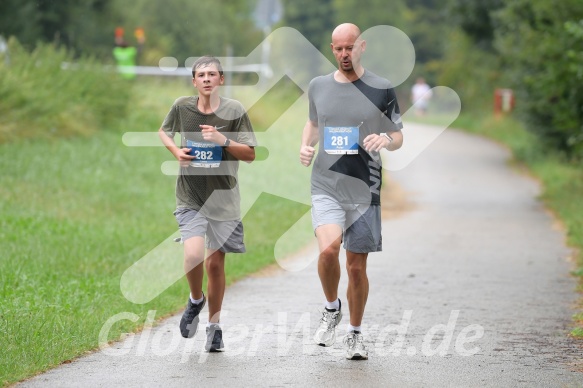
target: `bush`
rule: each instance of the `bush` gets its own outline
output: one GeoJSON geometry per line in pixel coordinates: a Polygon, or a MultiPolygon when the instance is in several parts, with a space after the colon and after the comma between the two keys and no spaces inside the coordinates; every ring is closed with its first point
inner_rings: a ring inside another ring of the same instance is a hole
{"type": "Polygon", "coordinates": [[[532,2],[528,0],[517,0],[510,3],[496,15],[496,19],[499,26],[496,34],[496,45],[500,53],[505,58],[509,69],[508,78],[518,93],[518,102],[517,107],[529,129],[542,137],[544,141],[572,157],[583,159],[583,86],[583,69],[580,64],[583,57],[583,3],[579,0],[567,0],[560,2],[532,2]]]}
{"type": "Polygon", "coordinates": [[[439,61],[434,61],[426,65],[427,70],[438,74],[437,85],[445,85],[454,89],[462,101],[462,109],[466,111],[486,113],[492,112],[493,108],[492,104],[494,90],[498,87],[507,87],[501,80],[500,59],[490,51],[473,49],[476,43],[461,30],[453,29],[449,34],[444,45],[444,58],[439,61]]]}
{"type": "Polygon", "coordinates": [[[80,58],[73,63],[72,55],[64,49],[51,44],[39,43],[32,52],[27,52],[14,37],[8,43],[10,58],[9,63],[0,57],[0,118],[0,142],[5,142],[19,138],[47,138],[77,135],[88,135],[98,130],[111,128],[125,115],[132,84],[120,78],[115,72],[107,71],[92,58],[80,58]]]}

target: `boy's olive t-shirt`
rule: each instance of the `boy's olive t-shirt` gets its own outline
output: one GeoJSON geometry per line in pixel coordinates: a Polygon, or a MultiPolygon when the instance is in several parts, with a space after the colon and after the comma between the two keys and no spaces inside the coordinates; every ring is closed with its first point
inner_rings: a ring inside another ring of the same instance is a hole
{"type": "MultiPolygon", "coordinates": [[[[239,161],[219,145],[209,144],[217,147],[209,149],[222,153],[218,167],[181,167],[176,184],[176,208],[190,208],[201,212],[205,217],[216,220],[237,220],[241,218],[240,211],[240,197],[237,174],[238,174],[239,161]]],[[[179,97],[174,103],[162,124],[162,128],[169,137],[174,138],[175,134],[179,133],[181,137],[180,146],[187,147],[187,141],[204,142],[199,125],[203,124],[215,126],[217,130],[233,141],[255,147],[257,144],[253,129],[247,114],[241,103],[235,100],[221,97],[219,108],[211,114],[202,113],[197,109],[198,96],[179,97]]]]}

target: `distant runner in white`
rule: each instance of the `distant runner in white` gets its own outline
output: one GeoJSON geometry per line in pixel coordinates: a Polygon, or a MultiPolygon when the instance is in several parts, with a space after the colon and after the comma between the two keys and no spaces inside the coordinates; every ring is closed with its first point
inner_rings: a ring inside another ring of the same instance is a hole
{"type": "Polygon", "coordinates": [[[424,116],[427,112],[428,105],[430,100],[432,96],[432,91],[428,84],[425,82],[424,78],[421,77],[417,79],[415,84],[412,88],[411,93],[411,102],[415,107],[415,112],[417,116],[424,116]]]}

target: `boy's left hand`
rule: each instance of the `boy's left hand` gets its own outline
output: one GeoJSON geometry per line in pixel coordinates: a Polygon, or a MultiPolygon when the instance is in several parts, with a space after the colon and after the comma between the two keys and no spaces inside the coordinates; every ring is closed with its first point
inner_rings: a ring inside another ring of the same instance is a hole
{"type": "Polygon", "coordinates": [[[207,125],[200,125],[201,131],[203,138],[205,141],[209,141],[217,144],[222,145],[224,144],[226,139],[227,139],[226,136],[221,133],[217,130],[215,126],[207,125]]]}

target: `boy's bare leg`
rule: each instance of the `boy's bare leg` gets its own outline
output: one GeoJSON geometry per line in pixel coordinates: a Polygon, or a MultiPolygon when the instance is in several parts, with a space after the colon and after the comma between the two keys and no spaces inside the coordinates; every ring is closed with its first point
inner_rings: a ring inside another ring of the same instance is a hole
{"type": "Polygon", "coordinates": [[[204,270],[203,264],[205,248],[205,241],[204,237],[195,236],[184,241],[184,269],[191,293],[193,299],[199,299],[203,297],[202,286],[204,270]]]}
{"type": "Polygon", "coordinates": [[[209,312],[209,322],[214,323],[220,322],[220,314],[225,291],[225,273],[224,269],[225,253],[218,250],[214,251],[209,251],[209,254],[205,261],[205,265],[207,273],[208,281],[207,287],[209,312]]]}

